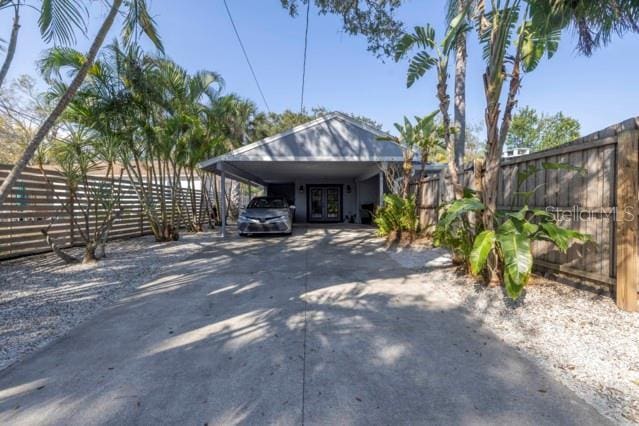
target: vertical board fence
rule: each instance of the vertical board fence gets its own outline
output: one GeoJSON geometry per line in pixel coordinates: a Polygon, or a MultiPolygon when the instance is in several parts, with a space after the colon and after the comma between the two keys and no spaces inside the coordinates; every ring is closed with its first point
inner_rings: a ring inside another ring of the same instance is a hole
{"type": "MultiPolygon", "coordinates": [[[[639,289],[639,118],[634,118],[558,147],[527,155],[503,159],[500,169],[498,195],[498,209],[502,211],[519,210],[525,202],[522,192],[535,191],[528,201],[528,206],[547,210],[554,214],[560,224],[591,235],[594,242],[573,245],[566,254],[560,252],[549,242],[536,242],[533,247],[536,268],[561,272],[614,287],[618,305],[625,310],[637,311],[637,293],[639,289]],[[517,178],[519,173],[533,167],[536,171],[517,189],[517,178]],[[562,163],[577,166],[581,170],[544,168],[544,163],[562,163]]],[[[416,187],[420,223],[423,229],[432,228],[437,223],[439,208],[453,198],[453,191],[448,172],[444,170],[438,174],[424,179],[416,187]]],[[[478,190],[480,177],[476,175],[474,166],[468,166],[463,173],[464,186],[478,190]]]]}
{"type": "MultiPolygon", "coordinates": [[[[72,214],[78,216],[81,212],[79,205],[74,205],[74,209],[65,209],[64,204],[68,202],[70,194],[66,179],[59,172],[46,171],[49,183],[38,169],[27,168],[20,176],[7,200],[0,208],[0,260],[24,255],[50,251],[50,247],[46,243],[40,230],[48,228],[48,232],[60,248],[66,248],[82,244],[82,240],[78,234],[77,227],[72,226],[73,220],[72,214]]],[[[123,179],[120,188],[120,204],[124,212],[115,221],[109,233],[109,239],[142,236],[152,233],[150,226],[132,182],[123,179]]],[[[201,191],[195,191],[195,208],[184,190],[179,197],[179,203],[184,212],[182,218],[193,211],[198,213],[197,221],[201,223],[205,222],[201,191]]],[[[108,183],[107,179],[91,175],[88,181],[89,186],[95,190],[108,183]]],[[[165,200],[170,206],[170,189],[166,187],[160,188],[154,186],[153,194],[164,194],[165,200]]],[[[99,209],[90,211],[90,231],[94,230],[96,215],[104,214],[104,210],[99,209]]],[[[0,165],[0,183],[8,174],[12,166],[0,165]]]]}

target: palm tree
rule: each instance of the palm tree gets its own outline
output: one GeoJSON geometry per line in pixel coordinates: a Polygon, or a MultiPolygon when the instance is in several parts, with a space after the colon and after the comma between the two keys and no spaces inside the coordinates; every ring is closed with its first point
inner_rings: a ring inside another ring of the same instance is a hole
{"type": "MultiPolygon", "coordinates": [[[[113,165],[115,161],[114,140],[102,138],[90,129],[79,126],[67,126],[67,133],[64,139],[57,139],[47,150],[47,155],[59,168],[62,175],[66,180],[71,197],[69,201],[63,199],[62,205],[71,219],[72,228],[77,232],[84,244],[84,254],[81,263],[92,263],[104,256],[106,242],[112,225],[124,212],[120,204],[122,173],[116,175],[113,165]],[[107,165],[102,179],[96,181],[89,176],[97,174],[97,168],[102,162],[107,165]],[[79,211],[79,215],[74,214],[79,211]]],[[[56,249],[57,245],[48,232],[48,228],[41,231],[56,254],[68,263],[77,262],[75,258],[56,249]]],[[[41,163],[40,169],[47,183],[51,185],[47,174],[41,163]]]]}
{"type": "MultiPolygon", "coordinates": [[[[197,164],[208,156],[223,152],[220,119],[210,112],[216,110],[223,81],[217,73],[203,70],[192,75],[169,59],[145,54],[136,45],[124,49],[116,42],[106,48],[96,62],[65,114],[65,119],[77,124],[88,127],[103,137],[118,140],[118,159],[132,182],[156,239],[162,241],[178,239],[180,222],[186,224],[190,231],[201,230],[200,219],[203,212],[197,208],[196,189],[197,164]],[[181,184],[186,179],[186,188],[181,184]]],[[[84,62],[81,53],[68,49],[53,49],[41,64],[45,77],[55,91],[50,95],[54,98],[67,91],[61,79],[64,69],[74,70],[84,62]]]]}
{"type": "Polygon", "coordinates": [[[435,40],[435,30],[429,25],[415,27],[414,32],[405,34],[400,40],[396,48],[396,61],[398,61],[416,47],[420,49],[410,60],[407,76],[407,87],[410,87],[430,69],[436,66],[437,72],[437,97],[439,101],[439,108],[442,118],[443,137],[446,144],[448,155],[448,166],[456,196],[461,196],[463,189],[460,183],[458,168],[456,163],[454,131],[451,127],[451,120],[449,111],[450,99],[448,92],[448,65],[449,57],[459,35],[469,29],[462,19],[457,19],[452,22],[444,40],[438,45],[435,40]]]}
{"type": "MultiPolygon", "coordinates": [[[[64,93],[60,98],[50,114],[40,127],[33,138],[28,144],[22,156],[15,165],[0,187],[0,207],[10,193],[14,183],[32,158],[39,146],[73,98],[92,67],[98,53],[123,3],[123,0],[113,0],[108,12],[81,65],[64,93]]],[[[155,22],[149,14],[145,0],[130,0],[125,3],[127,8],[122,32],[125,43],[129,44],[141,31],[162,51],[162,45],[155,26],[155,22]]],[[[69,38],[73,31],[67,20],[57,24],[57,14],[51,9],[46,14],[44,5],[65,4],[68,10],[69,4],[77,4],[76,0],[69,0],[59,3],[53,0],[43,1],[43,11],[40,21],[41,28],[51,28],[51,38],[58,32],[69,38]]]]}
{"type": "MultiPolygon", "coordinates": [[[[81,1],[77,0],[40,0],[40,13],[38,23],[43,40],[48,43],[52,42],[63,44],[70,44],[75,42],[75,30],[77,29],[86,34],[85,18],[84,17],[86,10],[81,1]]],[[[20,8],[23,6],[36,8],[35,6],[27,3],[22,0],[0,0],[0,10],[7,8],[13,8],[14,14],[13,22],[6,55],[2,67],[0,67],[0,87],[1,87],[11,65],[17,47],[18,35],[21,27],[20,20],[20,8]]]]}
{"type": "Polygon", "coordinates": [[[400,191],[401,198],[408,198],[410,190],[410,183],[413,173],[413,164],[416,148],[424,149],[426,148],[424,131],[428,128],[429,120],[432,120],[437,113],[437,111],[424,118],[415,117],[415,125],[405,116],[402,124],[398,123],[393,123],[399,134],[399,137],[391,136],[384,136],[377,138],[380,140],[389,140],[397,143],[403,146],[402,185],[400,191]]]}
{"type": "Polygon", "coordinates": [[[9,42],[6,49],[7,52],[3,63],[0,69],[0,86],[1,88],[7,74],[15,54],[20,26],[20,1],[2,0],[4,1],[0,1],[0,10],[1,10],[7,7],[13,7],[14,11],[14,15],[11,33],[10,35],[9,42]]]}
{"type": "MultiPolygon", "coordinates": [[[[457,36],[455,44],[454,111],[455,143],[455,161],[459,169],[463,169],[463,163],[465,154],[466,134],[466,79],[467,57],[467,39],[466,34],[463,30],[457,36]]],[[[471,22],[466,9],[470,10],[476,6],[477,0],[448,0],[447,22],[449,26],[454,25],[456,19],[461,19],[466,26],[471,22]]]]}

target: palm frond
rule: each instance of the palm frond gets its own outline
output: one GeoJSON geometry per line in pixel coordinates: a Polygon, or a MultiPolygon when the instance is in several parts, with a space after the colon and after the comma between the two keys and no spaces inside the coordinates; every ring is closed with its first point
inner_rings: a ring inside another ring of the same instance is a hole
{"type": "Polygon", "coordinates": [[[82,66],[85,63],[86,59],[85,55],[77,50],[69,47],[55,47],[45,51],[43,56],[38,62],[38,67],[39,71],[47,81],[51,81],[54,77],[61,78],[63,69],[67,69],[71,75],[75,74],[82,66]]]}
{"type": "Polygon", "coordinates": [[[136,42],[140,33],[144,33],[159,51],[164,52],[164,47],[158,32],[156,21],[149,13],[146,0],[128,0],[125,4],[128,8],[125,16],[121,35],[124,42],[125,46],[130,46],[136,42]]]}
{"type": "Polygon", "coordinates": [[[45,42],[53,42],[57,44],[73,44],[77,41],[75,31],[78,30],[85,34],[87,30],[86,23],[88,12],[82,1],[78,0],[42,0],[40,15],[38,22],[42,36],[45,42]]]}

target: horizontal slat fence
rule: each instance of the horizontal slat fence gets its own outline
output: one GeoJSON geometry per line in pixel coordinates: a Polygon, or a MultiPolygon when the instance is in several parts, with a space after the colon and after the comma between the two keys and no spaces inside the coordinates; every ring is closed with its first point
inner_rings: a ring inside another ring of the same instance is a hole
{"type": "MultiPolygon", "coordinates": [[[[592,281],[617,287],[618,303],[620,290],[625,292],[629,310],[636,310],[636,294],[639,289],[639,240],[636,233],[639,223],[639,186],[637,168],[639,157],[639,118],[625,121],[562,146],[536,153],[502,160],[498,186],[498,209],[504,211],[521,209],[525,200],[521,192],[536,191],[528,201],[528,206],[548,210],[554,213],[561,225],[592,235],[593,243],[574,244],[565,255],[548,242],[536,242],[532,248],[536,266],[544,269],[558,271],[592,281]],[[565,163],[581,168],[582,172],[564,169],[544,169],[543,163],[565,163]],[[538,171],[531,175],[517,190],[517,175],[530,167],[535,167],[538,171]],[[619,142],[625,138],[629,141],[621,154],[619,142]],[[619,165],[625,161],[625,173],[619,165]],[[625,252],[621,258],[618,253],[621,249],[625,252]],[[623,275],[617,272],[621,264],[623,275]],[[617,199],[624,198],[623,206],[617,199]]],[[[452,199],[453,189],[446,168],[438,174],[426,178],[416,185],[418,211],[422,229],[432,228],[437,222],[440,207],[452,199]]],[[[472,165],[464,171],[464,186],[478,190],[479,180],[472,165]]]]}
{"type": "MultiPolygon", "coordinates": [[[[59,172],[46,171],[48,182],[39,170],[34,168],[26,168],[14,186],[12,193],[0,209],[0,259],[3,259],[49,251],[48,247],[40,230],[50,227],[49,233],[61,249],[83,244],[76,227],[71,226],[72,218],[64,207],[70,196],[67,181],[59,172]]],[[[150,223],[145,215],[132,182],[123,179],[120,185],[120,205],[123,209],[122,215],[114,223],[109,234],[109,238],[119,238],[134,237],[151,234],[150,223]]],[[[170,189],[153,186],[153,199],[155,204],[159,205],[161,195],[170,206],[170,189]]],[[[78,192],[72,213],[83,227],[84,222],[80,207],[85,199],[82,192],[78,192]]],[[[96,218],[102,218],[107,213],[103,208],[91,209],[89,230],[94,231],[96,224],[96,218]]],[[[109,180],[92,175],[87,182],[93,190],[110,184],[109,180]]],[[[191,211],[191,200],[183,190],[180,204],[185,214],[191,211]]],[[[12,167],[7,165],[0,165],[0,183],[4,180],[12,167]]],[[[196,190],[196,211],[200,212],[201,192],[196,190]]],[[[202,222],[202,216],[197,219],[202,222]]]]}

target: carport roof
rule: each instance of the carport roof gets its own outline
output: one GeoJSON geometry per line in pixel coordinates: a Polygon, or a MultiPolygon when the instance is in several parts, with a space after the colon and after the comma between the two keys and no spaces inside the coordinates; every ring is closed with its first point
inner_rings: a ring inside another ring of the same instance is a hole
{"type": "Polygon", "coordinates": [[[224,155],[201,162],[200,167],[210,171],[219,172],[223,170],[233,176],[260,183],[275,180],[280,181],[284,178],[281,174],[285,161],[287,170],[295,163],[303,163],[292,169],[311,171],[308,162],[321,163],[332,163],[331,167],[323,167],[320,175],[348,167],[361,172],[362,167],[369,168],[383,162],[403,162],[403,148],[395,142],[379,139],[389,135],[341,112],[334,112],[278,134],[236,149],[224,155]],[[270,169],[278,174],[277,179],[268,177],[270,169]],[[354,163],[360,163],[356,168],[354,163]],[[337,163],[349,163],[343,165],[337,163]]]}

